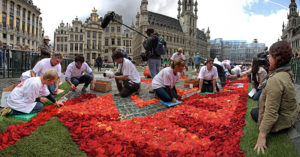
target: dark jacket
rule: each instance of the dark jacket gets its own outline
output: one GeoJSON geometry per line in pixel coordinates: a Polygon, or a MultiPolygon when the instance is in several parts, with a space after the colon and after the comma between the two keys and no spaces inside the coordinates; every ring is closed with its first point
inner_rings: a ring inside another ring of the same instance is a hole
{"type": "Polygon", "coordinates": [[[102,66],[103,62],[102,58],[99,56],[98,58],[97,56],[96,62],[97,66],[102,66]]]}
{"type": "Polygon", "coordinates": [[[50,46],[46,43],[44,41],[43,45],[41,45],[40,49],[41,47],[41,59],[46,58],[50,58],[51,56],[51,51],[52,51],[50,46]]]}
{"type": "Polygon", "coordinates": [[[300,111],[300,107],[297,102],[295,89],[292,71],[291,72],[290,64],[276,69],[270,74],[265,87],[263,90],[259,100],[259,116],[258,118],[259,130],[264,133],[275,132],[291,127],[296,120],[300,111]]]}
{"type": "Polygon", "coordinates": [[[149,37],[148,36],[147,41],[146,39],[143,43],[143,46],[146,51],[146,52],[149,56],[149,59],[159,59],[162,57],[159,55],[155,55],[157,54],[152,53],[153,49],[155,49],[157,45],[158,41],[158,37],[157,35],[153,35],[149,37]]]}

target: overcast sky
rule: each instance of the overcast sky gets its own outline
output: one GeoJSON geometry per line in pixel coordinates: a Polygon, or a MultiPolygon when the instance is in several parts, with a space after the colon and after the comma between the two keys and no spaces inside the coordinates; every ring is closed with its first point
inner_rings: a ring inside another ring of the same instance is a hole
{"type": "MultiPolygon", "coordinates": [[[[246,40],[251,43],[255,37],[260,43],[265,43],[269,46],[281,37],[282,23],[287,21],[288,7],[290,3],[290,0],[198,0],[198,28],[201,29],[205,28],[205,31],[209,26],[211,33],[211,39],[220,38],[227,40],[246,40]]],[[[89,16],[94,7],[98,10],[98,14],[102,16],[109,11],[114,11],[123,16],[123,21],[127,24],[131,25],[132,21],[135,21],[136,14],[139,10],[141,0],[50,0],[33,0],[34,4],[40,8],[42,13],[41,16],[43,19],[43,27],[45,30],[45,35],[49,35],[52,40],[53,38],[55,29],[57,28],[61,21],[70,23],[76,16],[83,21],[89,16]]],[[[177,18],[177,0],[148,0],[148,10],[167,15],[174,18],[177,18]]]]}

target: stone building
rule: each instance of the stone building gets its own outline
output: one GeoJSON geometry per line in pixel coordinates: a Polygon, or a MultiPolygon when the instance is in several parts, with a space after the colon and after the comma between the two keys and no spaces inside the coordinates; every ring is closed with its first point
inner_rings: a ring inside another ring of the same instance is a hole
{"type": "MultiPolygon", "coordinates": [[[[112,62],[111,56],[114,49],[126,47],[129,52],[131,52],[130,44],[132,39],[132,32],[126,30],[122,34],[122,26],[119,22],[111,21],[110,23],[104,30],[100,27],[103,20],[103,18],[98,15],[96,9],[93,9],[90,17],[86,19],[84,23],[80,21],[77,17],[72,21],[72,24],[65,24],[62,22],[55,31],[54,36],[54,50],[61,53],[65,56],[71,58],[79,54],[82,54],[90,64],[94,65],[95,60],[100,54],[104,62],[112,62]],[[128,45],[124,45],[128,43],[128,45]]],[[[116,20],[122,23],[122,16],[116,14],[116,20]]]]}
{"type": "MultiPolygon", "coordinates": [[[[63,21],[55,31],[54,36],[54,50],[61,53],[65,56],[73,59],[75,55],[81,54],[85,56],[87,62],[93,65],[98,55],[102,55],[101,56],[105,62],[111,62],[111,56],[113,49],[122,47],[122,34],[121,32],[122,28],[121,24],[114,22],[110,23],[104,31],[101,27],[101,25],[103,18],[98,15],[96,9],[93,9],[91,15],[86,19],[84,23],[76,18],[72,22],[72,24],[64,24],[63,21]]],[[[122,20],[122,16],[116,15],[117,19],[122,20]]]]}
{"type": "Polygon", "coordinates": [[[247,41],[245,40],[224,40],[221,38],[216,38],[218,39],[211,40],[211,42],[210,57],[214,59],[214,58],[218,58],[219,61],[225,60],[229,60],[234,64],[249,64],[252,62],[252,58],[256,56],[257,56],[257,54],[264,51],[265,45],[264,43],[259,43],[255,38],[252,43],[247,43],[247,41]]]}
{"type": "Polygon", "coordinates": [[[291,45],[294,54],[295,53],[299,53],[300,55],[300,20],[299,13],[297,10],[297,5],[295,1],[296,0],[291,0],[291,2],[289,6],[289,12],[287,16],[288,21],[286,25],[283,21],[282,30],[282,37],[281,35],[282,40],[284,40],[288,41],[291,45]]]}
{"type": "MultiPolygon", "coordinates": [[[[123,33],[122,39],[123,43],[123,49],[125,49],[128,54],[128,58],[129,56],[132,60],[133,58],[132,44],[133,36],[134,32],[127,28],[126,28],[123,33]]],[[[135,29],[134,25],[132,24],[131,28],[134,29],[135,29]]]]}
{"type": "Polygon", "coordinates": [[[1,0],[0,3],[0,33],[1,33],[0,37],[0,41],[2,41],[4,45],[12,45],[13,48],[31,49],[36,50],[41,43],[43,35],[42,23],[42,19],[40,16],[41,13],[39,8],[33,4],[32,0],[1,0]]]}
{"type": "MultiPolygon", "coordinates": [[[[137,13],[136,18],[136,27],[137,31],[144,33],[148,28],[152,28],[159,34],[164,38],[167,43],[168,53],[162,57],[163,60],[167,60],[171,57],[173,53],[177,52],[177,49],[181,47],[184,51],[183,53],[189,61],[192,61],[195,54],[198,53],[203,57],[208,57],[210,52],[210,33],[209,28],[205,34],[204,30],[199,30],[197,27],[197,22],[198,18],[197,14],[198,10],[197,7],[198,3],[193,0],[178,0],[178,14],[177,19],[173,18],[160,14],[152,12],[147,9],[148,4],[148,0],[141,0],[140,12],[137,13]]],[[[141,63],[141,59],[140,55],[144,50],[142,44],[144,37],[134,32],[133,47],[133,57],[136,62],[141,63]]]]}

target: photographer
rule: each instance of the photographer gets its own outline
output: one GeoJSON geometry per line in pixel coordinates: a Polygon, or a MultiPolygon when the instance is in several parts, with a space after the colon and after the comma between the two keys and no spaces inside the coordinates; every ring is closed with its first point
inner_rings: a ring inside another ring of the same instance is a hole
{"type": "Polygon", "coordinates": [[[120,95],[121,97],[125,97],[129,96],[133,93],[138,91],[140,87],[140,84],[141,80],[138,72],[136,68],[132,63],[131,61],[125,58],[124,57],[122,52],[120,49],[116,49],[118,50],[114,51],[112,56],[113,62],[119,63],[118,64],[118,70],[114,77],[115,79],[118,90],[120,93],[115,96],[120,95]]]}

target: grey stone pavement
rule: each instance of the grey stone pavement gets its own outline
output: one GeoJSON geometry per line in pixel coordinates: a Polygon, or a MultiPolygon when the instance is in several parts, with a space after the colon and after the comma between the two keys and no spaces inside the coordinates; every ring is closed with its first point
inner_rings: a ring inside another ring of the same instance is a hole
{"type": "MultiPolygon", "coordinates": [[[[114,80],[106,78],[104,78],[102,74],[97,74],[96,72],[95,77],[97,80],[101,80],[112,81],[112,91],[106,93],[102,93],[93,91],[90,91],[90,93],[94,93],[98,96],[107,95],[105,94],[112,93],[115,104],[117,109],[118,109],[119,113],[123,115],[123,119],[125,120],[133,118],[143,117],[147,115],[150,115],[167,109],[169,108],[165,106],[160,103],[154,104],[149,105],[141,108],[134,104],[132,100],[128,97],[129,98],[122,98],[118,96],[114,96],[115,93],[118,93],[115,82],[114,80]]],[[[294,144],[298,152],[299,157],[300,155],[300,115],[292,128],[288,130],[288,133],[287,133],[291,140],[294,144]]],[[[141,89],[139,93],[139,97],[144,100],[154,99],[154,94],[149,93],[149,90],[151,90],[151,84],[142,83],[141,85],[141,89]]],[[[18,79],[19,78],[10,78],[6,79],[0,79],[0,99],[1,97],[3,88],[7,87],[12,84],[17,83],[18,79]]],[[[74,92],[70,92],[63,97],[60,101],[64,101],[64,100],[78,96],[82,93],[79,92],[81,89],[82,85],[78,87],[78,92],[73,93],[74,92]]],[[[300,85],[296,85],[295,87],[296,91],[296,96],[299,102],[300,102],[300,85]]],[[[175,87],[179,88],[184,89],[183,84],[184,80],[180,80],[179,84],[175,87]]],[[[61,82],[64,81],[64,75],[62,75],[61,80],[61,82]]],[[[140,74],[141,78],[144,78],[143,74],[141,71],[140,74]]],[[[101,70],[104,71],[105,69],[101,70]]]]}

